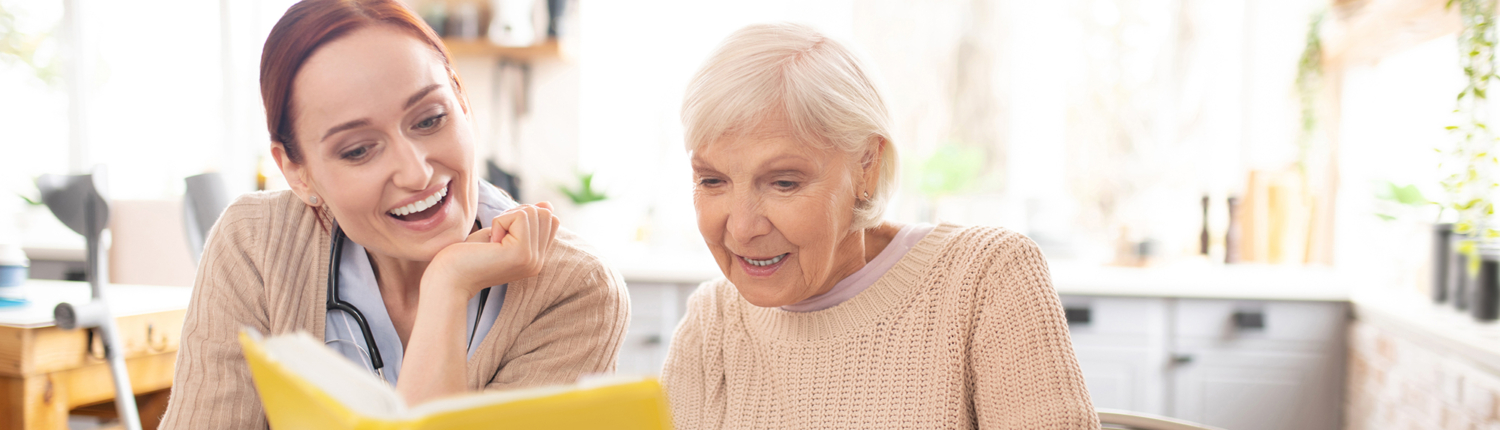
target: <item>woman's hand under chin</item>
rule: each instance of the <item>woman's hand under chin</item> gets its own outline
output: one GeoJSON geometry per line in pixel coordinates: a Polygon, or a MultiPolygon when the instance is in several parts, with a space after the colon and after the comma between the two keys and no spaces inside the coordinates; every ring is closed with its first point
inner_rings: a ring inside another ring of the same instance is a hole
{"type": "Polygon", "coordinates": [[[560,223],[552,211],[551,203],[543,202],[535,205],[523,205],[512,209],[494,218],[491,227],[472,232],[464,242],[447,246],[436,255],[423,275],[422,287],[424,295],[429,288],[454,288],[466,300],[485,288],[508,283],[539,275],[560,223]]]}

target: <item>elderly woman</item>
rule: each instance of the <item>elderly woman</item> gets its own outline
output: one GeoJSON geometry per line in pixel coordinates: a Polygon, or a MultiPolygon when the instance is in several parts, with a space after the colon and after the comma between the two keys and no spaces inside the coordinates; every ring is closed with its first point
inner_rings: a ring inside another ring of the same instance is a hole
{"type": "Polygon", "coordinates": [[[183,330],[173,389],[163,429],[264,428],[267,421],[235,336],[243,326],[267,333],[306,331],[396,387],[409,404],[463,392],[574,382],[581,375],[613,370],[629,311],[622,281],[583,242],[559,226],[548,205],[522,205],[475,176],[474,136],[466,96],[440,39],[420,18],[395,0],[306,0],[291,7],[269,33],[261,60],[261,87],[272,144],[271,150],[292,190],[244,196],[226,210],[209,235],[183,330]]]}
{"type": "Polygon", "coordinates": [[[690,299],[687,314],[675,333],[662,375],[678,429],[755,428],[932,428],[1091,429],[1099,426],[1073,352],[1062,311],[1041,252],[1028,237],[1002,228],[893,223],[880,217],[896,182],[896,152],[889,135],[887,109],[862,65],[847,49],[804,25],[752,25],[729,36],[692,80],[681,113],[694,177],[698,227],[725,277],[702,284],[690,299]]]}

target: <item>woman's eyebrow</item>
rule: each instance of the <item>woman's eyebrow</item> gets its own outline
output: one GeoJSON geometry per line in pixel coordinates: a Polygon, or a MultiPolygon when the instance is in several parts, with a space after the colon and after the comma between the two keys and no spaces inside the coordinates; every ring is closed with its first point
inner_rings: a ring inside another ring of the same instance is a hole
{"type": "MultiPolygon", "coordinates": [[[[339,132],[360,127],[368,126],[371,122],[367,119],[357,119],[333,127],[328,130],[320,140],[325,140],[329,137],[339,132]]],[[[404,110],[409,108],[431,92],[441,87],[441,84],[432,84],[419,90],[407,99],[403,107],[404,110]]]]}
{"type": "Polygon", "coordinates": [[[371,123],[368,119],[357,119],[330,128],[320,140],[321,141],[325,140],[336,133],[351,129],[367,126],[371,123]]]}
{"type": "Polygon", "coordinates": [[[402,109],[408,109],[419,101],[429,93],[441,87],[441,84],[432,84],[419,90],[415,94],[408,98],[402,109]]]}

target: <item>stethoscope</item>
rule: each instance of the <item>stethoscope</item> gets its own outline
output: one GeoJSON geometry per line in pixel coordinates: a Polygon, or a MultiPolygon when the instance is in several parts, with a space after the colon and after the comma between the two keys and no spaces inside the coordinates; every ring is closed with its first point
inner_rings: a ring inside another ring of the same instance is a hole
{"type": "MultiPolygon", "coordinates": [[[[362,312],[350,303],[339,299],[339,268],[344,241],[347,237],[335,222],[332,238],[327,286],[326,311],[342,311],[353,317],[361,332],[368,348],[360,348],[358,344],[354,345],[356,349],[362,349],[369,356],[372,367],[377,375],[384,381],[383,362],[369,325],[362,312]]],[[[479,299],[474,326],[469,338],[471,342],[482,318],[485,305],[490,288],[486,288],[479,293],[479,299]]],[[[344,339],[335,339],[339,341],[344,339]]]]}

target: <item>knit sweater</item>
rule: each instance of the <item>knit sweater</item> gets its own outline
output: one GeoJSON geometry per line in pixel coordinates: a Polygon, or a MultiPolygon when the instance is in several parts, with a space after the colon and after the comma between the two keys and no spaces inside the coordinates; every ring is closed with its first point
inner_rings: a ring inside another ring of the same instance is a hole
{"type": "MultiPolygon", "coordinates": [[[[181,336],[172,392],[161,429],[266,429],[266,417],[236,338],[244,325],[271,335],[305,330],[318,340],[324,337],[331,218],[311,209],[290,192],[255,193],[240,198],[225,211],[208,236],[181,336]]],[[[628,298],[621,275],[604,265],[589,246],[566,230],[560,228],[540,275],[510,283],[500,315],[466,365],[467,390],[495,390],[575,382],[580,375],[613,371],[629,316],[628,298]]]]}
{"type": "Polygon", "coordinates": [[[821,311],[802,313],[753,306],[724,278],[702,284],[689,300],[687,314],[675,333],[662,375],[678,430],[762,428],[787,429],[874,428],[1099,429],[1043,255],[1031,239],[1004,229],[943,224],[927,235],[876,283],[848,301],[821,311]]]}

